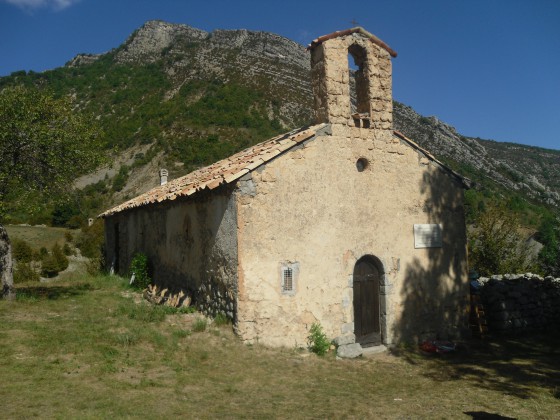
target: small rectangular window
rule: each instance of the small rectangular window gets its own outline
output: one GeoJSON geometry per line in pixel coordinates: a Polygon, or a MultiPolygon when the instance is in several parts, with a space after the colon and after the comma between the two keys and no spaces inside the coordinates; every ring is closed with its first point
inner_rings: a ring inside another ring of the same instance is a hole
{"type": "Polygon", "coordinates": [[[280,285],[281,293],[287,295],[295,295],[296,291],[297,282],[297,278],[299,270],[299,263],[293,262],[285,261],[280,263],[280,285]]]}
{"type": "Polygon", "coordinates": [[[283,292],[289,292],[293,291],[293,271],[290,267],[286,267],[283,269],[282,278],[282,286],[283,292]]]}

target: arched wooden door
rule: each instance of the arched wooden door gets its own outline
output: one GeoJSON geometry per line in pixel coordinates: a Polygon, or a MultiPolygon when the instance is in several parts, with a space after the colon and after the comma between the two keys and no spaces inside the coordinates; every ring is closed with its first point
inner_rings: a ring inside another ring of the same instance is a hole
{"type": "Polygon", "coordinates": [[[353,295],[354,317],[354,323],[356,342],[366,347],[381,344],[380,311],[380,286],[382,273],[378,265],[372,257],[364,257],[356,262],[353,274],[353,295]]]}

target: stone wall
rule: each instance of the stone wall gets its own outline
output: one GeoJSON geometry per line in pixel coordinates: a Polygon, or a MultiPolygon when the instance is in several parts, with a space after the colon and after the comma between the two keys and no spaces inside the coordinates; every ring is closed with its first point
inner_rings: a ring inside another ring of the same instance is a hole
{"type": "Polygon", "coordinates": [[[321,134],[245,176],[237,196],[239,276],[237,333],[244,339],[273,346],[305,346],[309,327],[319,321],[329,338],[351,339],[355,331],[353,307],[353,273],[357,261],[365,255],[379,259],[382,268],[380,307],[382,342],[388,344],[400,341],[419,341],[427,337],[456,339],[460,334],[468,293],[463,202],[463,190],[457,181],[411,147],[395,138],[385,136],[383,131],[344,126],[344,135],[321,134]],[[415,249],[413,225],[439,222],[443,230],[442,247],[415,249]],[[282,294],[279,265],[284,262],[298,264],[294,294],[282,294]],[[364,158],[368,163],[363,171],[358,170],[356,162],[364,158]]]}
{"type": "Polygon", "coordinates": [[[547,277],[543,278],[529,273],[517,275],[496,275],[489,278],[482,277],[478,281],[479,289],[487,320],[490,333],[520,333],[560,326],[560,278],[547,277]]]}
{"type": "Polygon", "coordinates": [[[118,274],[127,275],[131,260],[136,253],[141,252],[147,255],[154,283],[175,292],[182,290],[188,292],[194,299],[194,303],[201,312],[214,317],[219,313],[234,320],[236,311],[235,305],[237,289],[237,243],[236,239],[237,223],[236,207],[231,192],[226,188],[211,195],[202,193],[191,199],[163,203],[158,205],[146,206],[105,218],[106,253],[105,257],[109,267],[113,267],[118,274]]]}
{"type": "Polygon", "coordinates": [[[350,126],[355,126],[356,122],[351,116],[350,82],[348,54],[352,52],[352,48],[361,48],[364,52],[362,71],[358,71],[364,79],[362,83],[357,83],[357,98],[363,97],[364,104],[359,105],[359,111],[367,113],[370,120],[370,127],[379,130],[392,130],[392,70],[391,57],[386,50],[372,43],[369,39],[357,34],[351,36],[336,38],[323,43],[311,50],[311,63],[312,85],[315,102],[314,114],[316,123],[325,122],[350,126]]]}

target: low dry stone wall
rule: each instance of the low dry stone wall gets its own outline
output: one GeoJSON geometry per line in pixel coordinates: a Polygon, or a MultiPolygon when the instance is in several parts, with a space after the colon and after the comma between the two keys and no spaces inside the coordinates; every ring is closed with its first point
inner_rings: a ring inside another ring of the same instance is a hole
{"type": "Polygon", "coordinates": [[[560,326],[560,278],[547,277],[543,278],[529,273],[520,275],[496,275],[489,278],[479,277],[475,288],[481,296],[490,333],[522,333],[560,326]]]}

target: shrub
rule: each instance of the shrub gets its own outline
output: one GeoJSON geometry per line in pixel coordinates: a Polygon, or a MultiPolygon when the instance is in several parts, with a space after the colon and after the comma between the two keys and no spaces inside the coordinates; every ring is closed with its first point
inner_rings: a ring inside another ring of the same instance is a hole
{"type": "Polygon", "coordinates": [[[129,175],[129,169],[127,165],[123,165],[119,170],[119,171],[113,180],[113,184],[112,187],[113,191],[117,192],[122,190],[125,186],[127,182],[129,175]]]}
{"type": "Polygon", "coordinates": [[[207,320],[204,318],[197,318],[193,325],[193,331],[196,332],[202,332],[206,330],[207,326],[207,320]]]}
{"type": "Polygon", "coordinates": [[[99,274],[103,271],[104,267],[104,259],[101,255],[99,258],[91,258],[86,261],[86,269],[87,273],[93,276],[95,276],[99,274]]]}
{"type": "Polygon", "coordinates": [[[80,249],[82,255],[88,258],[101,258],[104,241],[104,222],[97,220],[90,226],[84,227],[75,242],[76,247],[80,249]]]}
{"type": "Polygon", "coordinates": [[[43,259],[43,260],[41,264],[41,276],[49,278],[57,276],[60,270],[58,268],[58,264],[55,258],[51,255],[50,255],[43,259]]]}
{"type": "Polygon", "coordinates": [[[35,270],[29,262],[25,263],[20,262],[15,267],[13,275],[14,283],[32,282],[38,282],[40,279],[39,273],[35,270]]]}
{"type": "Polygon", "coordinates": [[[52,256],[55,260],[58,268],[58,271],[64,271],[67,267],[68,269],[69,261],[67,257],[64,253],[61,247],[58,243],[55,243],[52,248],[52,256]]]}
{"type": "Polygon", "coordinates": [[[68,256],[73,255],[73,253],[72,249],[67,242],[66,242],[62,248],[62,252],[63,250],[64,255],[68,256]]]}
{"type": "Polygon", "coordinates": [[[310,329],[308,337],[308,348],[313,352],[320,356],[325,355],[328,351],[330,346],[330,342],[327,337],[319,323],[313,323],[310,329]]]}
{"type": "Polygon", "coordinates": [[[24,240],[20,239],[14,239],[12,242],[12,254],[14,259],[19,262],[24,263],[28,263],[32,261],[33,257],[33,251],[29,243],[24,240]]]}
{"type": "Polygon", "coordinates": [[[52,212],[52,216],[51,223],[52,226],[60,226],[58,227],[66,226],[70,219],[74,217],[79,216],[80,212],[79,207],[77,202],[62,202],[56,204],[52,212]]]}
{"type": "Polygon", "coordinates": [[[476,269],[480,275],[485,276],[497,274],[532,272],[535,267],[535,263],[522,236],[519,232],[520,223],[517,217],[502,206],[492,205],[476,220],[476,229],[472,236],[469,253],[471,269],[476,269]]]}
{"type": "Polygon", "coordinates": [[[148,266],[148,259],[146,255],[142,253],[136,253],[133,258],[130,265],[129,272],[130,276],[134,275],[134,281],[131,286],[141,289],[145,289],[151,282],[151,279],[149,275],[148,266]]]}
{"type": "Polygon", "coordinates": [[[41,267],[41,275],[48,278],[55,277],[60,271],[64,271],[68,267],[69,263],[68,258],[64,254],[60,245],[57,243],[53,246],[51,254],[45,257],[42,262],[41,267]]]}

